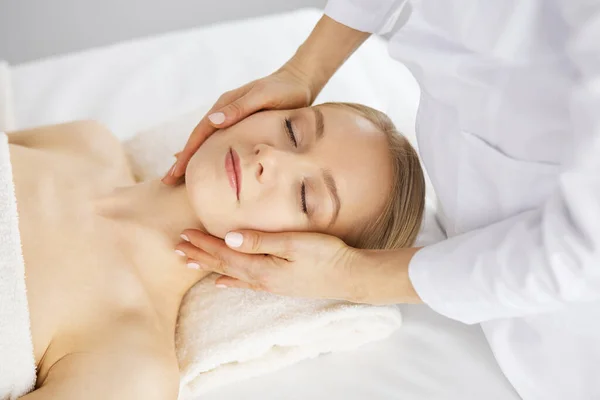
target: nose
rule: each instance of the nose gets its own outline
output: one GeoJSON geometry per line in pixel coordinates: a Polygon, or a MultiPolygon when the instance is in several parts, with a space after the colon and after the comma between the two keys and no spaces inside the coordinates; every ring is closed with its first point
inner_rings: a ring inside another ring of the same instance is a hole
{"type": "Polygon", "coordinates": [[[290,169],[294,160],[289,153],[278,149],[268,144],[259,144],[254,147],[254,152],[256,163],[256,176],[259,183],[273,183],[277,182],[285,175],[284,171],[290,169]]]}

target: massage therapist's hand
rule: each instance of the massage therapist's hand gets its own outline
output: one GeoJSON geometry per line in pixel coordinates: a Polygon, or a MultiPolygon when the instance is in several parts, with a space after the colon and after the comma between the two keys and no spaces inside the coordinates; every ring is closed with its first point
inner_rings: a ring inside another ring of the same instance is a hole
{"type": "Polygon", "coordinates": [[[224,275],[215,282],[221,287],[247,288],[296,297],[340,299],[360,303],[381,304],[414,303],[421,302],[408,278],[408,263],[418,249],[414,248],[386,251],[371,251],[352,248],[336,237],[314,233],[267,233],[252,231],[240,231],[227,234],[225,241],[197,230],[190,229],[183,232],[184,241],[176,247],[185,253],[189,262],[199,265],[202,270],[215,272],[224,275]]]}
{"type": "Polygon", "coordinates": [[[312,88],[309,78],[291,61],[274,73],[261,79],[256,80],[222,95],[194,129],[186,144],[184,149],[180,152],[177,160],[163,179],[164,184],[176,184],[184,173],[189,161],[207,137],[219,129],[228,127],[250,115],[262,109],[288,109],[306,107],[312,103],[318,92],[312,88]]]}
{"type": "Polygon", "coordinates": [[[291,109],[309,106],[334,73],[357,48],[368,38],[369,34],[352,29],[324,15],[316,25],[310,35],[288,62],[276,72],[264,78],[252,82],[222,95],[193,131],[179,158],[163,179],[164,184],[175,185],[184,174],[189,161],[207,137],[219,129],[229,127],[253,113],[263,109],[291,109]]]}

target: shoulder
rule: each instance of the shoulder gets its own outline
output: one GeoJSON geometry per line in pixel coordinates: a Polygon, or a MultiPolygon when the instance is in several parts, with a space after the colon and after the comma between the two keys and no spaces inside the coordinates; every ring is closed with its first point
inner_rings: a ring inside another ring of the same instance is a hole
{"type": "Polygon", "coordinates": [[[101,160],[109,159],[114,162],[116,156],[124,154],[123,148],[120,142],[107,127],[97,121],[87,120],[82,120],[62,124],[38,127],[8,134],[10,143],[34,149],[42,149],[60,152],[78,156],[83,155],[101,160]]]}
{"type": "Polygon", "coordinates": [[[116,156],[123,155],[123,148],[120,142],[107,127],[99,122],[91,120],[83,120],[81,121],[76,121],[52,127],[55,135],[54,139],[59,147],[67,151],[71,150],[79,154],[83,154],[100,160],[104,160],[108,159],[114,161],[116,156]]]}

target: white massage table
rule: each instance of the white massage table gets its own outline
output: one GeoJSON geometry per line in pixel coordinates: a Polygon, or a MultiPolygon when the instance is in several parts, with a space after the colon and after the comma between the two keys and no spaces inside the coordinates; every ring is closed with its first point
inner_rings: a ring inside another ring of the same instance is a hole
{"type": "MultiPolygon", "coordinates": [[[[302,10],[292,13],[174,33],[26,64],[0,67],[0,116],[6,130],[87,118],[101,120],[122,139],[127,139],[140,130],[183,113],[208,106],[223,92],[271,72],[288,59],[301,41],[305,38],[320,15],[319,10],[302,10]]],[[[389,339],[368,345],[354,352],[328,355],[304,362],[272,374],[248,380],[203,396],[203,400],[255,399],[260,400],[400,399],[423,400],[515,400],[519,398],[504,377],[495,361],[479,326],[469,326],[441,317],[424,306],[401,306],[405,325],[389,339]]],[[[414,141],[414,119],[418,102],[418,86],[404,67],[389,58],[383,41],[372,37],[332,80],[317,101],[339,100],[365,103],[388,113],[404,133],[414,141]]],[[[423,237],[424,241],[439,240],[440,233],[431,215],[423,237]]],[[[435,202],[430,190],[428,202],[432,213],[435,202]]]]}

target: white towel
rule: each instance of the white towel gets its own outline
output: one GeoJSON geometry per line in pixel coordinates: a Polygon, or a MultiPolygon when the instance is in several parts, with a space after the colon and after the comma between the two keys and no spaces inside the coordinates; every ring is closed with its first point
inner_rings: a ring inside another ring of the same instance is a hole
{"type": "MultiPolygon", "coordinates": [[[[296,299],[239,289],[219,289],[214,286],[214,277],[209,277],[192,288],[182,302],[176,336],[176,346],[181,372],[180,399],[188,399],[223,385],[276,370],[288,365],[329,352],[350,350],[366,343],[387,337],[401,325],[401,316],[398,307],[380,307],[352,304],[340,301],[332,301],[296,299]]],[[[125,144],[136,174],[143,179],[156,178],[166,171],[174,160],[172,154],[181,149],[193,127],[204,113],[206,106],[149,130],[139,133],[125,144]]]]}
{"type": "Polygon", "coordinates": [[[20,240],[17,207],[12,177],[12,170],[10,161],[7,136],[0,132],[0,400],[13,400],[29,392],[34,388],[36,381],[36,371],[30,327],[29,312],[26,293],[24,264],[20,240]]]}
{"type": "Polygon", "coordinates": [[[181,370],[181,399],[186,399],[206,392],[219,386],[273,371],[297,362],[331,352],[352,350],[366,343],[385,338],[401,325],[401,316],[397,307],[378,307],[335,301],[296,299],[242,289],[219,289],[214,287],[214,277],[210,277],[189,290],[182,304],[176,338],[176,347],[181,370]]]}

